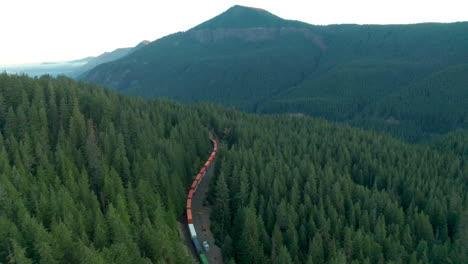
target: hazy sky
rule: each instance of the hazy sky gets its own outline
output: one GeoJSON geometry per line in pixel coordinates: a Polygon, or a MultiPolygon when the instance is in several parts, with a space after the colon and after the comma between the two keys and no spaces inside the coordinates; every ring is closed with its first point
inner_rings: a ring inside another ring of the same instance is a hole
{"type": "Polygon", "coordinates": [[[299,20],[313,24],[335,24],[346,23],[369,24],[400,24],[404,23],[468,21],[468,0],[290,0],[286,1],[266,0],[239,1],[219,0],[100,0],[0,0],[0,65],[77,59],[92,56],[121,47],[133,46],[146,39],[152,41],[171,33],[187,30],[194,26],[219,14],[236,4],[263,8],[283,18],[299,20]]]}

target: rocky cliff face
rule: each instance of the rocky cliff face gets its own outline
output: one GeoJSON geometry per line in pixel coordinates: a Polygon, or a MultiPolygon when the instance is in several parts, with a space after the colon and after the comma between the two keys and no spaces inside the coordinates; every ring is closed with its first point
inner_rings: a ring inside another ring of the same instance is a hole
{"type": "Polygon", "coordinates": [[[238,38],[249,42],[253,42],[271,40],[290,34],[298,33],[301,34],[323,50],[327,48],[326,44],[321,36],[314,33],[310,30],[306,28],[285,27],[271,28],[256,27],[258,28],[229,28],[207,29],[202,29],[189,31],[190,36],[202,43],[214,42],[230,38],[238,38]]]}

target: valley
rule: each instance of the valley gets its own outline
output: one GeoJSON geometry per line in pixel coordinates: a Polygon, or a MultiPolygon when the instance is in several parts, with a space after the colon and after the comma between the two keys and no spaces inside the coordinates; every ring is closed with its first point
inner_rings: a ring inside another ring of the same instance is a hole
{"type": "MultiPolygon", "coordinates": [[[[218,15],[186,30],[81,60],[12,66],[0,73],[0,263],[37,264],[132,264],[171,263],[282,264],[407,263],[414,264],[465,263],[468,254],[468,22],[396,24],[338,24],[316,25],[282,18],[264,9],[236,5],[218,15]]],[[[109,39],[171,26],[169,20],[152,24],[147,22],[165,12],[170,16],[211,10],[215,6],[203,4],[193,10],[189,4],[171,14],[157,2],[152,10],[145,4],[127,3],[116,21],[110,20],[120,3],[115,2],[98,15],[99,22],[81,32],[81,24],[74,34],[84,34],[95,27],[109,39]],[[151,11],[151,16],[141,16],[147,9],[151,11]],[[140,16],[131,20],[132,12],[140,16]]],[[[83,5],[91,22],[97,4],[90,9],[83,5]]]]}
{"type": "Polygon", "coordinates": [[[356,127],[384,132],[410,142],[424,142],[458,128],[467,128],[468,104],[460,98],[468,98],[466,70],[468,58],[468,41],[465,36],[468,31],[468,23],[464,22],[446,24],[428,23],[409,25],[337,25],[319,26],[283,19],[266,11],[236,5],[220,15],[185,32],[179,32],[157,40],[140,50],[122,59],[98,66],[83,77],[84,80],[99,84],[125,94],[141,96],[146,98],[163,97],[186,103],[210,102],[252,113],[267,114],[300,113],[333,121],[344,122],[356,127]]]}

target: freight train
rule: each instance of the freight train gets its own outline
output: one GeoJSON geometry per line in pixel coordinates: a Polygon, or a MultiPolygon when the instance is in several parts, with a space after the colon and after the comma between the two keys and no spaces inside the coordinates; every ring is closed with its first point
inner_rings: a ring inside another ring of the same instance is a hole
{"type": "Polygon", "coordinates": [[[211,139],[213,146],[213,150],[210,156],[207,161],[196,176],[194,181],[191,186],[188,194],[187,201],[186,209],[187,217],[188,227],[193,244],[200,259],[201,263],[205,264],[209,263],[207,258],[201,245],[197,237],[196,231],[193,222],[192,201],[195,194],[208,169],[212,164],[216,156],[218,149],[218,143],[215,139],[211,139]]]}

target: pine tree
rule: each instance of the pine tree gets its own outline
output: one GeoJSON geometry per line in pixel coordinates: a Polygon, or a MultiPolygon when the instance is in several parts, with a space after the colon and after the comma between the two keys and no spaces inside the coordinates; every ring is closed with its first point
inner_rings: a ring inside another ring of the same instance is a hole
{"type": "Polygon", "coordinates": [[[16,241],[14,241],[10,244],[12,244],[12,251],[8,257],[9,259],[9,263],[22,264],[31,264],[33,263],[31,259],[27,258],[25,254],[26,254],[25,249],[19,245],[16,241]]]}
{"type": "Polygon", "coordinates": [[[316,233],[313,238],[310,244],[309,249],[309,254],[314,262],[315,263],[324,263],[325,261],[325,256],[323,242],[322,237],[320,233],[316,233]]]}
{"type": "Polygon", "coordinates": [[[257,225],[257,216],[255,215],[255,211],[251,208],[246,208],[242,210],[245,212],[243,221],[242,225],[242,229],[240,237],[236,245],[237,263],[262,263],[264,260],[264,255],[260,241],[260,234],[257,225]]]}
{"type": "Polygon", "coordinates": [[[293,263],[293,262],[289,253],[286,247],[283,245],[280,249],[278,255],[276,259],[277,260],[271,263],[291,264],[293,263]]]}
{"type": "Polygon", "coordinates": [[[213,213],[220,227],[220,232],[223,234],[230,231],[230,207],[229,190],[223,173],[221,173],[218,178],[215,188],[215,207],[213,213]]]}

